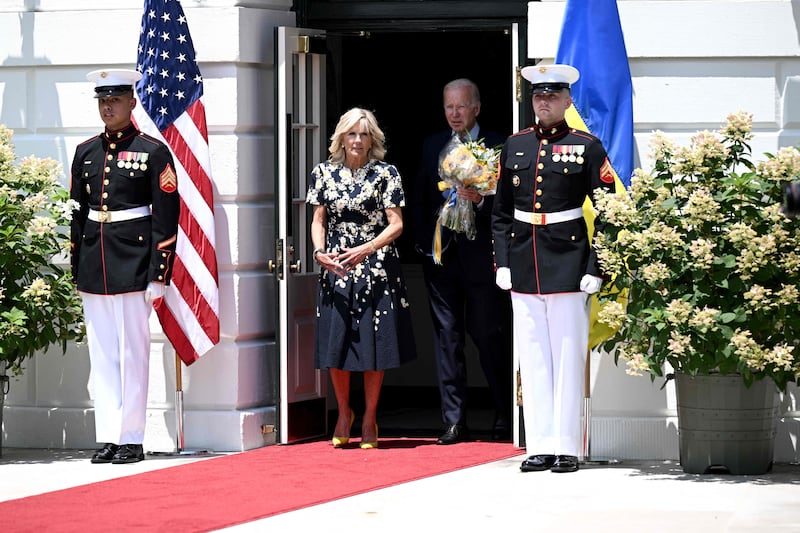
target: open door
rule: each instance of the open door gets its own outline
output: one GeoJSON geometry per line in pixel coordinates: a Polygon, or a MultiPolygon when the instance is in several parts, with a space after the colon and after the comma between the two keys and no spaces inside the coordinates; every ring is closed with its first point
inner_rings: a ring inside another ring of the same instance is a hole
{"type": "MultiPolygon", "coordinates": [[[[524,65],[524,61],[527,56],[527,42],[524,34],[520,34],[520,28],[518,23],[512,23],[510,28],[511,34],[511,49],[512,81],[511,85],[513,93],[512,98],[512,132],[518,132],[528,124],[524,123],[530,103],[528,102],[523,79],[521,75],[521,70],[524,65]]],[[[512,438],[514,446],[523,448],[525,445],[520,384],[519,373],[519,360],[516,351],[511,350],[513,354],[512,375],[513,383],[512,388],[514,396],[512,400],[513,411],[512,424],[512,438]]]]}
{"type": "Polygon", "coordinates": [[[324,32],[297,28],[279,27],[276,32],[276,57],[275,66],[276,88],[276,174],[276,214],[275,259],[268,264],[277,282],[279,381],[278,441],[283,444],[326,435],[327,411],[326,401],[327,375],[314,367],[313,355],[316,315],[317,268],[312,256],[310,233],[311,210],[305,204],[308,178],[313,167],[326,156],[325,107],[325,79],[324,32]]]}

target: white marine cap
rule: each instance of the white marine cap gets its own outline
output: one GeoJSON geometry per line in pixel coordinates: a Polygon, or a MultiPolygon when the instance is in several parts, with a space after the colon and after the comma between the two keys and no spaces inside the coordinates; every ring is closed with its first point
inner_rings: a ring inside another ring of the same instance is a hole
{"type": "Polygon", "coordinates": [[[562,64],[541,64],[537,65],[524,67],[521,72],[522,76],[530,82],[532,91],[535,94],[558,92],[569,87],[579,79],[580,74],[578,70],[570,65],[562,64]]]}
{"type": "Polygon", "coordinates": [[[87,73],[87,79],[95,83],[95,98],[105,97],[123,94],[133,90],[134,84],[142,78],[142,74],[135,70],[127,69],[101,69],[87,73]]]}

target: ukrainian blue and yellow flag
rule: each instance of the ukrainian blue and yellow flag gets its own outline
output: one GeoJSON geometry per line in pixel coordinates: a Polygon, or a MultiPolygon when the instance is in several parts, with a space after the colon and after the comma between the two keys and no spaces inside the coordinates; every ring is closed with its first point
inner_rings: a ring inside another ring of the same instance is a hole
{"type": "Polygon", "coordinates": [[[555,62],[571,65],[580,71],[580,79],[572,85],[571,91],[574,107],[569,110],[567,119],[569,126],[589,132],[600,138],[609,156],[609,160],[625,188],[630,185],[634,161],[633,151],[634,147],[631,75],[616,0],[567,0],[560,39],[555,62]]]}
{"type": "MultiPolygon", "coordinates": [[[[563,22],[555,63],[571,65],[579,70],[580,79],[570,87],[573,104],[565,116],[570,127],[589,132],[599,138],[606,150],[615,173],[615,185],[618,193],[624,193],[629,185],[633,171],[634,158],[633,153],[634,147],[631,75],[616,0],[567,0],[563,22]]],[[[599,307],[597,297],[592,297],[589,347],[595,347],[615,333],[611,328],[597,322],[599,307]]],[[[584,208],[584,214],[591,236],[594,216],[588,198],[584,208]]],[[[621,300],[627,295],[620,295],[621,300]]]]}

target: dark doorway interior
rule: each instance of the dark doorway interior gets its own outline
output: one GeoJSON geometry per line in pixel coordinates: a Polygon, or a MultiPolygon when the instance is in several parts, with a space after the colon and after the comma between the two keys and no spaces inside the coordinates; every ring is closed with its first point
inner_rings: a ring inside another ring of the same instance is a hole
{"type": "MultiPolygon", "coordinates": [[[[414,194],[413,185],[423,138],[447,127],[442,104],[442,88],[449,80],[464,77],[474,80],[481,90],[482,108],[478,119],[481,126],[505,135],[511,134],[513,102],[512,93],[511,37],[504,27],[491,29],[470,30],[458,29],[421,31],[378,31],[363,33],[328,33],[327,89],[328,132],[332,132],[340,115],[353,106],[363,107],[374,111],[387,140],[387,161],[397,166],[404,180],[407,197],[414,194]]],[[[421,266],[412,244],[409,216],[405,217],[406,228],[399,242],[414,312],[414,329],[418,351],[418,360],[401,368],[387,372],[381,397],[380,416],[383,431],[400,434],[435,434],[440,430],[439,403],[426,291],[421,280],[421,266]]],[[[493,414],[486,386],[474,347],[469,343],[467,347],[468,371],[470,382],[470,427],[479,437],[481,429],[490,429],[493,414]]],[[[361,412],[362,388],[360,377],[353,377],[351,400],[356,413],[361,412]]]]}
{"type": "MultiPolygon", "coordinates": [[[[387,138],[387,160],[397,166],[404,180],[407,195],[412,195],[413,177],[416,172],[422,141],[428,135],[447,127],[442,106],[442,88],[448,81],[462,77],[472,79],[481,89],[482,108],[479,120],[481,126],[505,135],[510,134],[512,109],[510,37],[504,29],[483,29],[475,31],[374,32],[361,36],[329,36],[332,45],[340,49],[339,59],[332,59],[328,64],[328,111],[332,131],[339,116],[347,109],[357,106],[373,110],[387,138]]],[[[404,261],[415,262],[414,253],[403,253],[404,261]]],[[[400,251],[409,252],[406,245],[400,251]]]]}

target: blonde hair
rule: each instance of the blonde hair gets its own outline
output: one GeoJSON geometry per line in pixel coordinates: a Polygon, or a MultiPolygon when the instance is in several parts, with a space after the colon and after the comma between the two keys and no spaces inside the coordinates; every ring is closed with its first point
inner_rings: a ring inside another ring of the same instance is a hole
{"type": "Polygon", "coordinates": [[[345,161],[345,156],[343,139],[346,133],[358,124],[365,126],[369,133],[371,138],[371,147],[368,154],[370,159],[383,160],[386,152],[384,143],[385,139],[384,134],[378,125],[377,120],[372,112],[359,108],[352,108],[341,116],[333,134],[331,136],[328,150],[330,154],[329,160],[335,163],[341,163],[345,161]]]}

